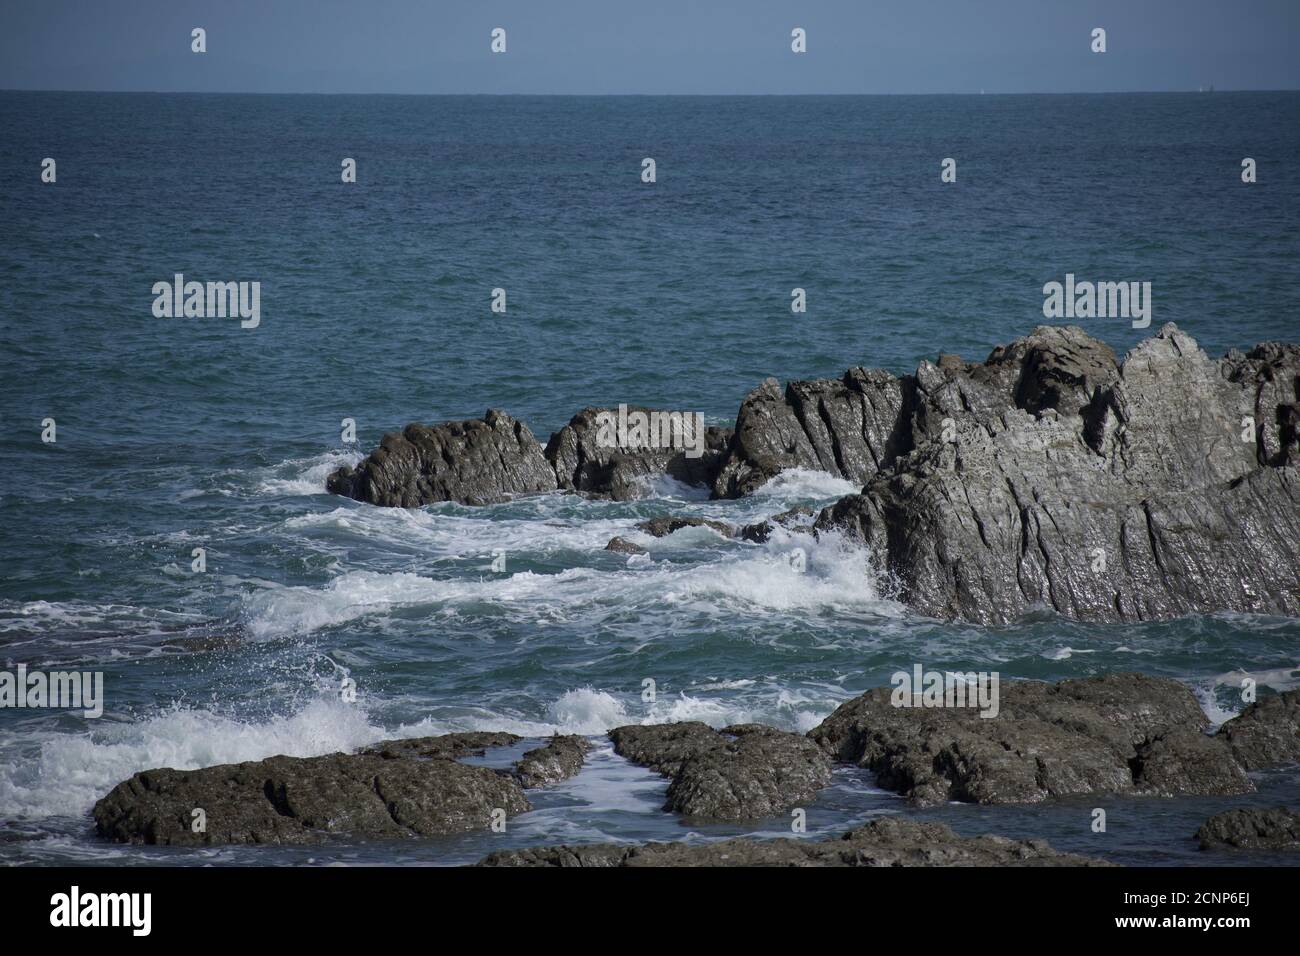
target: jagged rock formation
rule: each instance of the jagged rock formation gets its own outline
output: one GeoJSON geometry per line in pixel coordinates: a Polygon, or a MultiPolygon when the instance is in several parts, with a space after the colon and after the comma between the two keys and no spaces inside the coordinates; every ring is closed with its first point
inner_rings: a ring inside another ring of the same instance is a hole
{"type": "Polygon", "coordinates": [[[532,808],[512,775],[458,762],[457,758],[516,741],[514,735],[470,733],[385,742],[357,753],[304,758],[282,756],[191,771],[160,769],[137,773],[96,803],[93,813],[99,835],[120,842],[181,846],[232,844],[298,844],[322,842],[337,834],[386,839],[440,834],[489,827],[494,809],[513,815],[532,808]],[[195,810],[203,811],[203,829],[194,831],[195,810]]]}
{"type": "Polygon", "coordinates": [[[400,433],[385,434],[378,449],[354,468],[344,466],[327,477],[327,491],[373,504],[398,507],[416,507],[440,500],[476,505],[497,503],[519,495],[556,490],[555,473],[528,427],[499,410],[489,410],[483,418],[430,426],[411,423],[400,433]]]}
{"type": "MultiPolygon", "coordinates": [[[[702,454],[693,458],[683,447],[622,447],[599,441],[598,415],[614,414],[613,410],[587,407],[548,440],[544,455],[554,469],[559,490],[624,500],[645,496],[647,480],[666,475],[692,486],[707,487],[712,485],[722,455],[730,444],[731,431],[713,426],[704,429],[702,454]]],[[[626,411],[649,415],[657,411],[634,406],[626,411]]]]}
{"type": "Polygon", "coordinates": [[[886,817],[856,828],[837,839],[818,841],[785,838],[761,840],[743,838],[705,844],[657,843],[635,846],[612,844],[544,847],[498,851],[481,860],[478,866],[550,867],[779,866],[821,867],[980,866],[1110,866],[1106,861],[1056,851],[1043,840],[1017,841],[998,836],[961,837],[943,825],[886,817]]]}
{"type": "Polygon", "coordinates": [[[717,731],[699,721],[670,724],[624,726],[609,732],[617,754],[671,779],[665,809],[691,818],[717,820],[750,819],[778,814],[813,798],[830,780],[830,762],[809,739],[759,724],[735,725],[717,731]]]}
{"type": "Polygon", "coordinates": [[[784,470],[798,468],[823,471],[855,482],[864,481],[889,464],[908,447],[910,440],[902,414],[909,383],[881,370],[852,368],[839,381],[825,380],[791,382],[783,392],[775,378],[769,378],[747,395],[741,406],[731,444],[712,486],[715,498],[736,498],[750,493],[784,470]]]}
{"type": "Polygon", "coordinates": [[[873,769],[881,786],[903,793],[913,803],[924,807],[954,800],[986,804],[1035,802],[1054,797],[1101,793],[1138,795],[1231,794],[1251,792],[1255,788],[1222,739],[1202,733],[1209,723],[1192,692],[1176,680],[1121,672],[1051,685],[1029,681],[1001,682],[998,716],[984,719],[973,707],[902,707],[891,704],[892,687],[876,688],[842,705],[808,735],[835,759],[873,769]]]}
{"type": "Polygon", "coordinates": [[[1188,337],[1169,324],[1118,363],[1109,348],[1076,328],[1042,327],[977,364],[920,365],[911,394],[911,449],[870,480],[862,491],[826,509],[817,520],[818,531],[838,529],[865,542],[901,585],[901,599],[924,614],[990,624],[1010,622],[1036,606],[1047,606],[1074,619],[1101,621],[1143,620],[1222,610],[1300,614],[1300,460],[1294,424],[1300,385],[1300,346],[1266,345],[1213,362],[1188,337]]]}
{"type": "Polygon", "coordinates": [[[1300,850],[1300,813],[1285,807],[1269,808],[1239,808],[1212,816],[1194,834],[1202,849],[1300,850]]]}
{"type": "MultiPolygon", "coordinates": [[[[840,531],[869,545],[879,570],[888,572],[904,601],[923,614],[990,624],[1009,622],[1040,606],[1083,621],[1134,621],[1220,610],[1300,615],[1300,346],[1269,343],[1213,361],[1171,323],[1120,362],[1109,347],[1075,327],[1042,326],[975,364],[946,354],[906,376],[853,367],[839,380],[791,382],[784,390],[770,378],[744,398],[734,431],[710,427],[699,458],[674,449],[612,447],[597,438],[599,408],[584,409],[549,440],[544,453],[526,427],[498,410],[477,421],[411,427],[383,438],[380,448],[355,468],[341,468],[328,478],[327,490],[376,504],[413,507],[441,500],[483,505],[530,493],[558,490],[623,499],[644,494],[646,479],[667,474],[726,499],[748,494],[787,468],[815,468],[865,485],[817,516],[817,532],[840,531]]],[[[771,530],[759,523],[745,537],[760,543],[771,530]]]]}

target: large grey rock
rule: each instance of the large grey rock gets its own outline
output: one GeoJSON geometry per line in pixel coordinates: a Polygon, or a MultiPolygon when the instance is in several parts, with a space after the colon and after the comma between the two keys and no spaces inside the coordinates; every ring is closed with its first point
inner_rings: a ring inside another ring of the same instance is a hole
{"type": "Polygon", "coordinates": [[[1241,714],[1227,721],[1220,727],[1218,734],[1229,746],[1238,762],[1249,770],[1265,769],[1285,764],[1300,763],[1300,690],[1291,690],[1279,694],[1262,697],[1245,708],[1241,714]]]}
{"type": "MultiPolygon", "coordinates": [[[[657,446],[647,443],[621,445],[599,440],[601,430],[598,418],[602,413],[617,414],[617,410],[587,407],[573,417],[568,424],[550,437],[544,453],[555,470],[558,487],[562,490],[621,500],[646,497],[647,480],[667,475],[691,486],[708,487],[712,485],[722,456],[730,443],[731,431],[711,426],[704,429],[701,454],[694,456],[695,447],[688,449],[670,433],[662,438],[675,440],[657,446]]],[[[632,406],[627,411],[649,414],[657,410],[632,406]]],[[[692,431],[683,436],[691,442],[697,441],[692,431]]]]}
{"type": "Polygon", "coordinates": [[[803,737],[758,724],[733,725],[718,732],[700,721],[669,724],[624,726],[610,732],[616,753],[671,779],[665,809],[695,819],[721,820],[750,819],[776,815],[813,798],[830,780],[830,762],[813,742],[803,737]]]}
{"type": "Polygon", "coordinates": [[[899,584],[903,601],[924,614],[991,624],[1011,622],[1040,605],[1081,621],[1134,621],[1224,610],[1300,614],[1300,475],[1295,430],[1300,348],[1271,344],[1215,362],[1171,324],[1117,362],[1109,348],[1077,328],[1040,327],[1029,336],[992,353],[985,363],[922,363],[907,389],[910,451],[896,456],[861,491],[822,511],[817,531],[839,530],[865,542],[899,584]],[[1243,441],[1244,417],[1257,421],[1255,441],[1243,441]]]}
{"type": "Polygon", "coordinates": [[[1224,848],[1266,850],[1300,850],[1300,813],[1285,807],[1269,808],[1239,808],[1212,816],[1200,827],[1195,835],[1202,849],[1219,849],[1224,848]]]}
{"type": "Polygon", "coordinates": [[[713,483],[714,498],[736,498],[750,493],[784,470],[798,468],[823,471],[857,482],[865,481],[908,447],[909,440],[903,418],[905,383],[885,371],[851,368],[840,380],[792,381],[783,392],[777,380],[770,377],[746,396],[738,413],[734,435],[713,483]]]}
{"type": "Polygon", "coordinates": [[[1106,861],[1057,851],[1043,840],[1013,840],[998,836],[960,837],[945,825],[888,817],[860,826],[836,839],[817,841],[786,838],[763,840],[743,838],[705,844],[657,843],[635,846],[611,844],[545,847],[497,851],[480,861],[479,866],[547,867],[794,866],[804,867],[1065,866],[1111,866],[1106,861]]]}
{"type": "Polygon", "coordinates": [[[333,472],[327,479],[327,491],[372,504],[396,507],[417,507],[446,500],[473,505],[497,503],[518,496],[556,490],[555,473],[528,427],[502,411],[491,409],[484,418],[434,425],[410,424],[400,433],[386,433],[377,449],[354,468],[346,466],[333,472]]]}
{"type": "Polygon", "coordinates": [[[917,805],[933,805],[955,800],[985,804],[1025,803],[1085,794],[1230,794],[1250,792],[1255,788],[1221,740],[1201,733],[1209,723],[1191,691],[1177,681],[1127,672],[1049,684],[1027,681],[1001,682],[998,716],[985,718],[972,708],[899,707],[891,704],[892,687],[876,688],[842,705],[808,735],[832,757],[874,770],[881,786],[901,792],[917,805]]]}
{"type": "Polygon", "coordinates": [[[385,742],[358,753],[302,758],[283,756],[189,771],[162,769],[141,772],[114,787],[92,810],[99,835],[120,842],[185,846],[229,844],[298,844],[323,842],[333,835],[386,839],[440,834],[489,827],[494,810],[501,809],[510,815],[532,809],[513,776],[459,762],[456,758],[519,739],[507,734],[455,734],[439,737],[385,742]],[[195,809],[203,811],[205,828],[197,833],[193,828],[195,809]]]}

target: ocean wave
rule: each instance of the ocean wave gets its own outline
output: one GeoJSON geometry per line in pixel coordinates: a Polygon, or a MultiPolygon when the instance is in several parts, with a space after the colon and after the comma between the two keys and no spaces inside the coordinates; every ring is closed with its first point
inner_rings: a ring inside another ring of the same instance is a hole
{"type": "Polygon", "coordinates": [[[287,460],[269,469],[271,473],[261,478],[254,489],[257,495],[300,496],[325,494],[326,477],[341,466],[354,466],[366,456],[360,449],[333,449],[308,458],[287,460]]]}
{"type": "MultiPolygon", "coordinates": [[[[812,536],[791,534],[778,529],[766,545],[759,547],[729,543],[710,532],[701,532],[728,548],[711,560],[686,562],[667,559],[623,564],[614,570],[575,566],[553,574],[524,571],[496,574],[486,553],[480,577],[432,577],[410,572],[349,571],[320,587],[298,586],[264,588],[245,599],[245,627],[254,639],[305,635],[326,628],[407,608],[452,609],[467,607],[480,612],[484,603],[533,619],[544,609],[568,617],[601,617],[613,610],[669,611],[683,607],[749,617],[780,612],[856,610],[897,618],[903,614],[901,606],[881,596],[867,551],[835,535],[812,536]]],[[[670,549],[689,547],[694,528],[674,535],[670,549]]]]}

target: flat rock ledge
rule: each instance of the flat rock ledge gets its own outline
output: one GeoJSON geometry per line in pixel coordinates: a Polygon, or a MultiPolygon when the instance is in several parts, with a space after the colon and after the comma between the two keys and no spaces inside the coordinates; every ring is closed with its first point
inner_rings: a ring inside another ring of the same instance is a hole
{"type": "Polygon", "coordinates": [[[1207,820],[1195,834],[1202,850],[1215,849],[1281,850],[1300,851],[1300,812],[1286,807],[1268,808],[1239,808],[1215,815],[1207,820]]]}
{"type": "MultiPolygon", "coordinates": [[[[1215,737],[1204,734],[1208,720],[1191,691],[1176,680],[1131,673],[1117,673],[1050,684],[1027,681],[1002,681],[998,716],[984,719],[973,707],[898,707],[891,704],[892,687],[876,688],[842,705],[808,735],[833,759],[873,769],[881,786],[902,793],[915,805],[926,806],[958,801],[985,804],[1027,803],[1085,794],[1174,795],[1243,794],[1255,789],[1229,743],[1241,722],[1262,721],[1245,713],[1226,724],[1215,737]]],[[[1285,720],[1294,734],[1294,712],[1280,707],[1268,709],[1270,732],[1280,737],[1285,720]]]]}
{"type": "Polygon", "coordinates": [[[774,816],[812,799],[830,781],[831,761],[809,738],[757,724],[733,725],[719,731],[697,721],[669,724],[624,726],[609,732],[617,754],[671,779],[664,809],[698,820],[738,820],[774,816]]]}
{"type": "Polygon", "coordinates": [[[784,838],[765,840],[743,838],[693,846],[677,842],[633,846],[613,844],[543,847],[493,852],[476,865],[494,867],[744,867],[767,866],[799,867],[1070,866],[1112,866],[1106,861],[1057,851],[1042,840],[1013,840],[998,836],[960,837],[946,825],[885,817],[854,829],[837,839],[818,841],[784,838]]]}
{"type": "MultiPolygon", "coordinates": [[[[1300,345],[1271,342],[1213,360],[1190,337],[1169,323],[1120,360],[1109,347],[1077,327],[1042,326],[974,363],[943,353],[905,376],[855,366],[838,379],[762,383],[743,399],[732,430],[710,427],[689,454],[672,448],[612,445],[597,423],[603,409],[585,408],[542,447],[524,424],[495,409],[481,419],[408,427],[386,436],[368,459],[330,474],[326,490],[376,505],[414,507],[444,501],[480,505],[555,490],[620,500],[645,496],[649,481],[667,475],[721,499],[748,495],[786,469],[812,469],[861,484],[862,490],[823,510],[813,527],[863,541],[904,602],[924,615],[987,624],[1005,624],[1043,607],[1077,620],[1127,622],[1222,610],[1300,616],[1300,345]]],[[[773,525],[764,522],[742,531],[746,540],[765,541],[773,525]]]]}
{"type": "Polygon", "coordinates": [[[263,760],[192,770],[156,769],[135,774],[95,804],[93,815],[99,835],[118,842],[179,846],[234,844],[306,844],[323,842],[337,835],[378,839],[398,839],[488,828],[497,809],[512,815],[532,809],[514,775],[459,762],[458,758],[482,753],[485,747],[507,745],[520,739],[509,734],[469,733],[383,742],[354,754],[336,754],[305,758],[277,756],[263,760]],[[204,828],[195,833],[196,809],[202,812],[204,828]]]}

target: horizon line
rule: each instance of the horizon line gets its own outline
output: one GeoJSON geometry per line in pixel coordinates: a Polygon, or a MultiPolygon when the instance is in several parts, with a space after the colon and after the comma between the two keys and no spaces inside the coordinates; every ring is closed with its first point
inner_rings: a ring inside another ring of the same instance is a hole
{"type": "Polygon", "coordinates": [[[1212,86],[1207,89],[1159,89],[1051,91],[1007,91],[881,92],[723,93],[719,92],[681,93],[620,92],[614,93],[498,92],[404,92],[382,91],[359,92],[331,91],[172,90],[156,89],[127,89],[121,90],[0,87],[0,93],[63,93],[119,95],[264,96],[400,96],[423,97],[550,97],[588,98],[667,97],[790,98],[837,97],[1029,96],[1182,95],[1199,95],[1225,93],[1300,93],[1300,88],[1243,88],[1219,89],[1212,86]]]}

